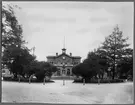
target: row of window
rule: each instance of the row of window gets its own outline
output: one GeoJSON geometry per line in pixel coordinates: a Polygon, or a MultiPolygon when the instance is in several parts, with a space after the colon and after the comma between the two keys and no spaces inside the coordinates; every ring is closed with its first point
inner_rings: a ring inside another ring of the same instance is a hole
{"type": "MultiPolygon", "coordinates": [[[[74,62],[72,63],[73,65],[80,64],[78,62],[74,62]]],[[[50,62],[52,64],[56,64],[54,62],[50,62]]],[[[68,63],[63,63],[66,64],[68,63]]],[[[62,62],[61,64],[63,64],[62,62]]]]}
{"type": "MultiPolygon", "coordinates": [[[[64,70],[62,70],[62,74],[70,75],[70,71],[71,72],[69,68],[67,71],[67,72],[64,70]]],[[[60,75],[61,74],[59,69],[57,72],[57,75],[60,75]]]]}

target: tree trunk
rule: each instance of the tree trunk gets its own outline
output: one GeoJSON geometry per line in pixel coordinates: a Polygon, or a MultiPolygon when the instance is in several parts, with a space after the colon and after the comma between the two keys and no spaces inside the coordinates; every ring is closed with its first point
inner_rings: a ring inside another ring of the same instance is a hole
{"type": "Polygon", "coordinates": [[[102,74],[102,78],[100,79],[103,79],[104,75],[104,71],[102,74]]]}
{"type": "Polygon", "coordinates": [[[115,65],[113,68],[113,72],[112,79],[114,79],[115,75],[115,65]]]}
{"type": "Polygon", "coordinates": [[[17,77],[17,73],[14,73],[14,77],[16,80],[17,77]]]}

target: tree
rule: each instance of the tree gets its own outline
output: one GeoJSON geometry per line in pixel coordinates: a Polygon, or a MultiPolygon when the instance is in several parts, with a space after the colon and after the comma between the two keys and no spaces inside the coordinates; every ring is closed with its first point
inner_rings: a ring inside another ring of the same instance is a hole
{"type": "Polygon", "coordinates": [[[115,73],[117,73],[117,71],[116,67],[118,63],[124,54],[124,50],[130,45],[126,43],[128,39],[129,38],[123,38],[122,30],[121,32],[118,27],[117,25],[114,29],[114,30],[111,35],[110,35],[106,37],[104,42],[102,44],[102,49],[106,52],[107,52],[106,54],[108,61],[110,64],[110,66],[113,66],[112,73],[113,71],[113,80],[115,76],[115,73]]]}
{"type": "Polygon", "coordinates": [[[118,68],[119,72],[118,70],[120,78],[123,78],[123,75],[125,79],[126,78],[130,75],[133,76],[133,49],[129,48],[125,50],[125,54],[121,60],[118,64],[118,68]]]}
{"type": "Polygon", "coordinates": [[[35,56],[33,56],[29,53],[29,49],[26,48],[24,49],[14,46],[12,46],[8,47],[7,49],[5,49],[3,58],[2,59],[5,65],[6,64],[8,66],[9,70],[13,73],[15,78],[17,78],[17,74],[24,76],[26,74],[25,71],[25,67],[30,65],[30,64],[34,59],[35,61],[35,56]]]}
{"type": "Polygon", "coordinates": [[[31,61],[29,65],[25,65],[24,67],[24,71],[28,79],[31,75],[32,75],[36,73],[36,72],[40,70],[39,63],[38,61],[34,59],[35,60],[31,61]]]}
{"type": "Polygon", "coordinates": [[[81,77],[85,78],[86,82],[90,80],[92,77],[97,75],[97,74],[101,77],[99,78],[103,78],[103,73],[104,73],[103,71],[107,68],[106,65],[106,59],[97,54],[97,51],[93,52],[89,52],[87,58],[82,62],[84,63],[81,63],[74,67],[73,68],[72,70],[74,74],[78,76],[83,76],[81,77]]]}
{"type": "MultiPolygon", "coordinates": [[[[19,48],[24,48],[25,41],[23,40],[22,31],[22,26],[20,25],[19,24],[17,19],[15,15],[14,9],[16,8],[20,8],[18,6],[10,5],[3,5],[2,8],[2,57],[4,56],[5,58],[7,54],[8,55],[7,53],[11,53],[9,51],[9,49],[14,48],[12,49],[16,48],[14,49],[19,48]]],[[[9,58],[8,57],[7,55],[8,60],[7,58],[5,61],[2,61],[2,64],[5,64],[5,62],[7,63],[12,62],[12,59],[9,58]]]]}
{"type": "Polygon", "coordinates": [[[25,43],[25,41],[23,40],[22,31],[22,27],[23,26],[19,25],[19,23],[15,15],[14,9],[16,8],[20,8],[18,6],[10,5],[3,5],[2,8],[2,46],[4,49],[8,47],[9,46],[14,45],[19,46],[23,46],[21,45],[25,43]]]}
{"type": "Polygon", "coordinates": [[[36,66],[37,64],[36,68],[33,69],[37,70],[35,72],[35,76],[37,77],[38,81],[43,81],[44,78],[48,76],[49,77],[51,77],[53,73],[57,71],[58,70],[57,67],[54,66],[47,62],[41,61],[42,62],[37,62],[36,66]]]}

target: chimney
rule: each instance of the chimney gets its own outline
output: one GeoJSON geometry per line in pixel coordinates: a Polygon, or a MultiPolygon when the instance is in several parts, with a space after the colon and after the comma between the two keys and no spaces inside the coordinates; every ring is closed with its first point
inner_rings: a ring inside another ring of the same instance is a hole
{"type": "Polygon", "coordinates": [[[72,56],[72,53],[70,53],[70,56],[72,56]]]}
{"type": "Polygon", "coordinates": [[[56,53],[56,56],[58,56],[58,53],[56,53]]]}

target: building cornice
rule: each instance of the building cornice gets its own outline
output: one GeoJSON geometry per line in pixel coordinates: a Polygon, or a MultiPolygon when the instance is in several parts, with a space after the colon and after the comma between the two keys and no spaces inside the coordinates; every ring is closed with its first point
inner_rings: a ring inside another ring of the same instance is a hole
{"type": "Polygon", "coordinates": [[[71,56],[65,53],[63,53],[57,56],[47,56],[47,58],[57,58],[64,55],[70,57],[68,58],[77,59],[81,59],[81,57],[79,56],[71,56]]]}

